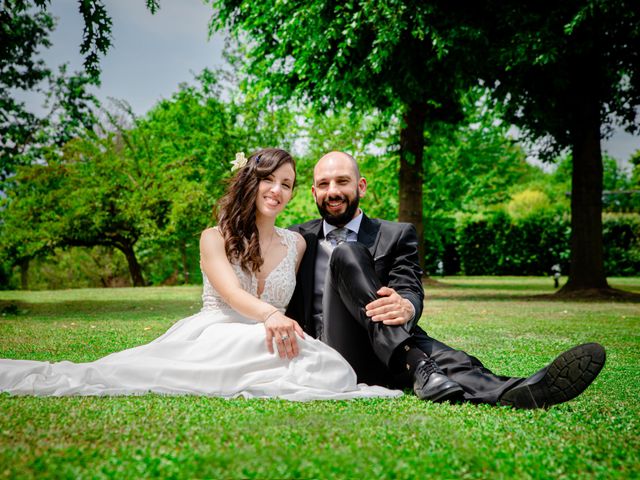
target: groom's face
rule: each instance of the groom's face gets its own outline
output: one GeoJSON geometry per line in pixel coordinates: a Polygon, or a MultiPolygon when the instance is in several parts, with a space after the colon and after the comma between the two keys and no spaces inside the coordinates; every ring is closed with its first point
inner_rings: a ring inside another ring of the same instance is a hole
{"type": "Polygon", "coordinates": [[[314,169],[314,180],[312,191],[320,214],[330,225],[343,226],[351,220],[358,212],[359,199],[364,195],[366,188],[366,180],[358,174],[354,161],[345,154],[338,152],[333,152],[324,156],[316,165],[314,169]]]}

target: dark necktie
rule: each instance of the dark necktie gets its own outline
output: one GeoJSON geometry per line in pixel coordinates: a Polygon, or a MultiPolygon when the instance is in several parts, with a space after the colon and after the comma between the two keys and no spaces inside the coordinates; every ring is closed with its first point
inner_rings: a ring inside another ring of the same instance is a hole
{"type": "Polygon", "coordinates": [[[345,227],[341,227],[331,231],[328,235],[329,239],[335,240],[335,246],[339,245],[347,241],[347,235],[349,230],[345,227]]]}

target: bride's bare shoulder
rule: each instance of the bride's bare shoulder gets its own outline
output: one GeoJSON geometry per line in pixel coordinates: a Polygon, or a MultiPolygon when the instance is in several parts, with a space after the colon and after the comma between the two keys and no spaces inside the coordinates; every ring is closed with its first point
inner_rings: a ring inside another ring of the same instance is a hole
{"type": "Polygon", "coordinates": [[[203,230],[201,234],[201,237],[215,234],[216,235],[221,236],[220,230],[219,230],[218,226],[213,226],[215,227],[210,227],[203,230]]]}
{"type": "Polygon", "coordinates": [[[221,233],[217,227],[212,227],[206,229],[202,231],[200,238],[200,246],[202,250],[206,250],[219,248],[220,246],[224,244],[224,241],[221,233]]]}

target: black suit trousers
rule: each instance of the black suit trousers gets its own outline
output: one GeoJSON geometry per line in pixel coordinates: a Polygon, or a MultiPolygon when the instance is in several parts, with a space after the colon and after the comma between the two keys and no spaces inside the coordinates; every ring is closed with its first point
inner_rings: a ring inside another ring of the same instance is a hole
{"type": "Polygon", "coordinates": [[[476,358],[430,337],[418,326],[408,333],[403,326],[390,326],[370,320],[365,314],[365,305],[379,297],[376,292],[382,285],[375,272],[373,259],[368,249],[358,242],[340,244],[332,253],[325,284],[323,298],[323,327],[322,340],[342,354],[354,369],[358,377],[358,382],[404,388],[411,387],[411,379],[407,375],[395,374],[387,367],[395,349],[410,339],[439,365],[448,377],[460,384],[465,392],[465,399],[472,402],[495,404],[504,392],[520,383],[523,379],[496,375],[489,370],[476,358]]]}
{"type": "Polygon", "coordinates": [[[371,320],[365,313],[365,306],[378,298],[377,292],[382,285],[375,272],[373,259],[368,249],[360,243],[350,242],[337,246],[332,253],[326,278],[322,302],[323,316],[322,340],[342,354],[357,372],[359,382],[374,384],[388,384],[392,379],[387,367],[394,350],[412,336],[402,326],[389,326],[371,320]]]}

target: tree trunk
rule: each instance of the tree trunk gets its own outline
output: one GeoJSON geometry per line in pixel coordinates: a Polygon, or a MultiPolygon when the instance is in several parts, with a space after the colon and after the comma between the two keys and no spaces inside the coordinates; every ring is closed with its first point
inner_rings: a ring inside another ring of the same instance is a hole
{"type": "Polygon", "coordinates": [[[602,226],[602,210],[603,168],[600,141],[600,129],[599,108],[595,94],[590,98],[582,98],[578,120],[574,122],[572,153],[573,158],[571,208],[571,242],[570,269],[568,283],[561,289],[562,293],[580,290],[609,289],[604,270],[602,226]]]}
{"type": "Polygon", "coordinates": [[[22,258],[19,263],[21,283],[21,290],[29,290],[29,268],[30,262],[29,258],[22,258]]]}
{"type": "Polygon", "coordinates": [[[403,125],[400,132],[400,160],[399,183],[399,221],[412,223],[417,230],[420,262],[422,267],[424,263],[424,253],[423,194],[423,168],[424,140],[424,131],[427,109],[427,105],[423,103],[411,103],[403,117],[403,125]]]}
{"type": "Polygon", "coordinates": [[[116,247],[121,251],[122,251],[126,258],[128,263],[129,270],[134,287],[146,286],[145,281],[144,281],[140,264],[138,262],[132,245],[126,245],[116,247]]]}

